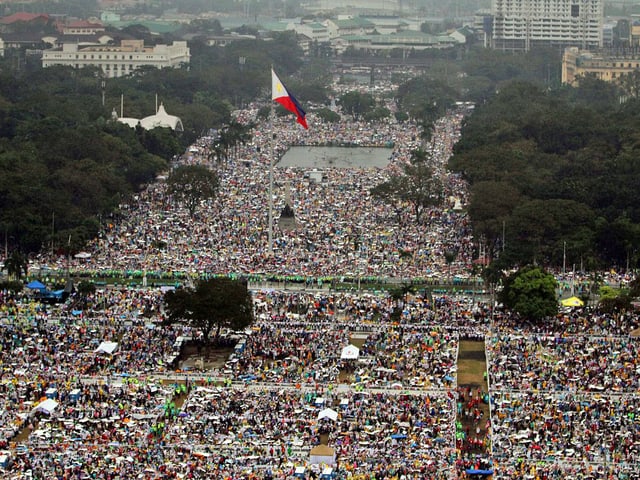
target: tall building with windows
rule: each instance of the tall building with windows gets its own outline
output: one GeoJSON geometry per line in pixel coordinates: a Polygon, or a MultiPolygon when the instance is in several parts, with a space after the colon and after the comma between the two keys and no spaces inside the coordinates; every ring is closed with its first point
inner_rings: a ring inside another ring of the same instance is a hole
{"type": "Polygon", "coordinates": [[[159,68],[177,68],[190,62],[190,51],[185,41],[176,41],[171,45],[156,45],[152,47],[145,47],[143,40],[122,40],[121,45],[106,45],[66,43],[59,47],[43,51],[42,64],[44,68],[55,65],[65,65],[80,68],[87,66],[95,66],[101,68],[105,76],[111,78],[128,75],[140,67],[147,66],[159,68]]]}
{"type": "Polygon", "coordinates": [[[601,48],[603,41],[603,0],[492,0],[493,27],[492,38],[493,47],[497,49],[526,51],[539,47],[565,47],[574,46],[584,49],[592,49],[601,48]]]}

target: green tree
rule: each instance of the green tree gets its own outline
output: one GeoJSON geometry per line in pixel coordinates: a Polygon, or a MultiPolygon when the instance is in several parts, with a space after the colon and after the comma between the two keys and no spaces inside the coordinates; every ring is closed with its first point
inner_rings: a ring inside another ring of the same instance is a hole
{"type": "Polygon", "coordinates": [[[405,112],[413,119],[422,125],[423,129],[423,137],[429,139],[431,134],[433,122],[447,111],[454,103],[458,98],[458,93],[448,84],[441,80],[436,80],[424,76],[410,79],[399,86],[396,93],[395,102],[399,111],[405,112]]]}
{"type": "Polygon", "coordinates": [[[79,306],[83,309],[87,308],[88,304],[88,298],[96,293],[96,286],[94,282],[84,280],[79,282],[76,289],[78,296],[78,300],[79,306]]]}
{"type": "Polygon", "coordinates": [[[343,112],[350,115],[357,121],[362,116],[372,111],[376,104],[375,100],[371,94],[363,93],[356,91],[352,91],[343,94],[339,99],[339,104],[341,105],[343,112]]]}
{"type": "Polygon", "coordinates": [[[340,121],[340,115],[336,112],[333,111],[328,108],[322,108],[320,109],[314,110],[314,114],[325,122],[330,123],[334,123],[340,121]]]}
{"type": "Polygon", "coordinates": [[[411,205],[416,223],[420,223],[422,215],[425,209],[442,204],[444,192],[442,183],[427,160],[427,154],[424,150],[416,149],[411,153],[411,162],[403,166],[403,175],[393,175],[385,182],[374,187],[371,191],[372,196],[376,197],[394,206],[397,212],[401,205],[407,203],[411,205]]]}
{"type": "Polygon", "coordinates": [[[223,327],[236,331],[244,329],[254,322],[254,313],[252,297],[245,282],[225,278],[213,278],[199,281],[194,289],[182,288],[167,292],[164,298],[167,313],[166,324],[172,324],[178,322],[183,322],[201,331],[204,344],[209,343],[211,335],[217,340],[223,327]]]}
{"type": "Polygon", "coordinates": [[[168,188],[168,193],[174,197],[178,201],[183,202],[192,218],[196,211],[198,206],[202,201],[214,198],[217,192],[219,184],[219,180],[216,172],[203,165],[184,165],[176,168],[171,172],[167,180],[168,188]]]}
{"type": "Polygon", "coordinates": [[[602,286],[599,290],[598,310],[601,312],[610,314],[619,313],[632,308],[631,302],[632,298],[629,289],[618,289],[608,286],[602,286]]]}
{"type": "Polygon", "coordinates": [[[577,263],[581,254],[590,254],[594,239],[593,231],[594,217],[593,212],[586,206],[572,200],[551,199],[553,200],[534,200],[521,202],[514,209],[511,217],[506,224],[506,248],[513,252],[521,264],[536,262],[543,264],[560,265],[563,257],[564,243],[568,254],[567,261],[571,263],[577,263]]]}
{"type": "Polygon", "coordinates": [[[363,119],[368,122],[377,122],[381,121],[386,118],[388,118],[391,114],[390,110],[387,107],[376,107],[368,113],[364,114],[363,119]]]}
{"type": "Polygon", "coordinates": [[[514,207],[520,202],[520,193],[508,182],[483,181],[475,183],[470,190],[470,199],[468,213],[474,225],[474,235],[478,238],[484,236],[487,242],[488,249],[491,253],[497,244],[501,244],[501,238],[504,224],[510,216],[514,207]]]}
{"type": "Polygon", "coordinates": [[[28,261],[26,256],[22,252],[15,250],[7,257],[9,258],[5,259],[4,266],[8,274],[9,278],[19,280],[25,275],[27,275],[28,269],[28,261]]]}
{"type": "Polygon", "coordinates": [[[214,160],[221,163],[228,160],[228,147],[224,138],[222,137],[218,137],[212,142],[210,147],[208,156],[209,160],[214,160]]]}
{"type": "MultiPolygon", "coordinates": [[[[332,84],[332,64],[328,59],[318,58],[312,58],[307,62],[305,63],[301,69],[300,74],[301,83],[314,83],[319,84],[327,88],[332,84]]],[[[297,94],[299,90],[295,90],[297,94]]]]}
{"type": "Polygon", "coordinates": [[[579,263],[590,268],[606,265],[637,267],[640,249],[640,200],[636,192],[640,176],[640,145],[638,103],[633,97],[620,106],[613,86],[592,78],[584,78],[579,88],[567,87],[551,90],[520,81],[503,86],[498,94],[475,109],[465,120],[461,138],[454,148],[454,155],[449,162],[449,170],[462,173],[471,186],[469,213],[476,233],[485,235],[490,247],[500,235],[502,224],[506,227],[506,250],[501,253],[501,262],[508,258],[513,264],[502,264],[503,268],[530,263],[560,265],[565,241],[568,265],[579,263]]]}
{"type": "Polygon", "coordinates": [[[402,193],[406,187],[405,178],[401,175],[393,175],[386,181],[377,185],[371,189],[370,194],[375,198],[386,203],[394,209],[398,222],[401,221],[402,214],[404,207],[404,202],[402,193]]]}
{"type": "Polygon", "coordinates": [[[634,71],[624,75],[621,80],[622,87],[627,95],[636,98],[640,97],[640,71],[634,69],[634,71]]]}
{"type": "MultiPolygon", "coordinates": [[[[402,302],[406,301],[408,295],[414,295],[418,289],[410,283],[406,282],[402,282],[398,287],[392,288],[389,292],[391,298],[397,302],[403,301],[402,302]]],[[[404,306],[396,305],[390,315],[390,316],[393,321],[399,321],[401,317],[404,306]]]]}
{"type": "Polygon", "coordinates": [[[505,279],[503,290],[499,293],[499,300],[508,308],[516,312],[527,320],[538,321],[557,314],[558,308],[558,302],[556,296],[557,281],[553,275],[546,272],[541,267],[531,266],[525,266],[505,279]]]}
{"type": "Polygon", "coordinates": [[[234,120],[232,121],[220,131],[219,142],[223,145],[227,152],[228,156],[230,151],[233,157],[236,155],[240,145],[246,145],[251,139],[250,131],[253,125],[246,125],[234,120]]]}

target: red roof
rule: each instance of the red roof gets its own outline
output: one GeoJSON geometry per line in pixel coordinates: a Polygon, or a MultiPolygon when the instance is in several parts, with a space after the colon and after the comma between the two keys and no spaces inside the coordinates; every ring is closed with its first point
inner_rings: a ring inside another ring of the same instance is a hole
{"type": "Polygon", "coordinates": [[[8,25],[13,23],[20,22],[29,22],[40,19],[47,21],[49,17],[47,14],[37,14],[25,12],[19,12],[14,14],[4,17],[0,19],[0,23],[8,25]]]}
{"type": "Polygon", "coordinates": [[[98,23],[94,23],[84,20],[77,20],[69,23],[64,26],[67,28],[102,28],[103,26],[102,24],[98,23]]]}

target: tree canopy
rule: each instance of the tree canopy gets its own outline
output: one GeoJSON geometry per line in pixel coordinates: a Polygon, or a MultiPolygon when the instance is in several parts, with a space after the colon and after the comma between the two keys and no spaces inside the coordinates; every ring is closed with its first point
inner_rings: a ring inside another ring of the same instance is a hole
{"type": "Polygon", "coordinates": [[[557,283],[553,275],[545,272],[542,268],[533,266],[526,266],[506,278],[504,284],[503,289],[500,293],[498,298],[506,307],[516,312],[526,319],[532,321],[538,321],[556,314],[558,310],[558,301],[556,297],[556,291],[557,283]]]}
{"type": "Polygon", "coordinates": [[[421,223],[422,213],[428,208],[439,205],[443,201],[444,190],[442,182],[435,172],[433,166],[429,163],[427,153],[421,149],[416,149],[411,154],[411,161],[403,166],[402,174],[393,175],[386,181],[374,187],[370,192],[373,196],[391,205],[400,218],[405,205],[410,205],[416,223],[421,223]]]}
{"type": "Polygon", "coordinates": [[[352,116],[356,120],[372,111],[376,107],[376,102],[373,96],[368,93],[363,93],[356,91],[351,91],[343,94],[339,97],[339,102],[344,113],[352,116]]]}
{"type": "Polygon", "coordinates": [[[252,40],[234,42],[227,47],[210,47],[197,39],[190,43],[192,58],[190,68],[166,69],[146,68],[122,78],[104,78],[98,68],[90,67],[78,70],[66,67],[48,67],[28,64],[26,68],[16,72],[13,58],[0,59],[0,185],[0,231],[6,236],[11,250],[16,248],[26,253],[41,251],[45,245],[60,253],[71,235],[71,250],[77,250],[97,234],[100,226],[99,218],[111,216],[127,196],[152,181],[168,167],[168,161],[212,128],[221,130],[225,136],[218,148],[220,159],[235,152],[237,146],[248,141],[247,131],[237,128],[231,118],[231,109],[264,94],[265,85],[269,85],[269,65],[274,64],[285,74],[292,74],[302,66],[300,49],[293,35],[276,33],[270,41],[252,40]],[[111,121],[113,111],[120,115],[121,98],[124,106],[123,116],[141,118],[153,114],[155,102],[160,99],[169,113],[181,117],[185,131],[179,134],[168,129],[157,128],[149,131],[111,121]]]}
{"type": "Polygon", "coordinates": [[[198,164],[194,165],[183,165],[176,168],[171,172],[167,180],[168,188],[168,193],[175,199],[183,203],[189,212],[190,216],[193,217],[199,205],[202,201],[214,198],[217,192],[219,184],[219,180],[216,172],[203,165],[198,164]]]}
{"type": "Polygon", "coordinates": [[[184,322],[202,333],[203,342],[208,343],[212,334],[216,340],[219,336],[222,328],[228,328],[235,331],[243,330],[254,322],[254,314],[252,297],[245,282],[219,277],[199,281],[195,288],[180,288],[166,293],[164,297],[167,315],[165,323],[170,324],[178,322],[184,322]]]}
{"type": "Polygon", "coordinates": [[[112,212],[126,195],[150,181],[167,166],[166,158],[150,152],[155,151],[164,156],[177,153],[177,146],[162,138],[162,133],[137,131],[122,124],[106,121],[107,111],[101,107],[94,72],[90,69],[78,71],[52,67],[45,75],[40,72],[19,79],[6,72],[0,73],[0,167],[4,173],[0,176],[0,224],[11,244],[26,253],[38,251],[45,245],[62,245],[70,235],[72,246],[77,247],[96,235],[99,227],[97,216],[112,212]]]}
{"type": "Polygon", "coordinates": [[[550,91],[529,83],[515,82],[507,85],[491,100],[477,107],[467,119],[449,164],[450,170],[462,173],[471,186],[469,212],[477,238],[485,237],[493,254],[499,253],[504,266],[516,266],[534,262],[558,267],[565,249],[568,263],[593,268],[615,265],[637,266],[640,259],[640,197],[633,192],[640,181],[640,163],[638,159],[640,116],[636,99],[621,105],[617,102],[616,86],[591,79],[580,86],[550,91]]]}

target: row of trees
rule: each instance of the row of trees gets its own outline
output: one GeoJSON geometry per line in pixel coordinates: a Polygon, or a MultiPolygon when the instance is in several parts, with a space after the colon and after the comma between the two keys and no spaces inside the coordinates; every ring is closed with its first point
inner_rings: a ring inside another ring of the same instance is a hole
{"type": "MultiPolygon", "coordinates": [[[[544,321],[558,314],[558,283],[554,275],[537,266],[528,265],[507,276],[502,277],[502,288],[498,294],[497,300],[511,311],[515,312],[520,315],[523,320],[534,322],[544,321]]],[[[636,278],[627,285],[619,288],[601,284],[596,280],[589,290],[582,292],[581,299],[586,304],[590,302],[592,293],[597,293],[598,297],[597,309],[601,312],[616,314],[633,309],[632,300],[640,295],[640,280],[636,278]]],[[[620,321],[625,321],[625,317],[620,317],[620,321]]]]}
{"type": "Polygon", "coordinates": [[[0,229],[8,243],[26,253],[33,252],[55,245],[80,245],[98,233],[100,215],[106,217],[117,208],[123,196],[138,189],[140,185],[154,179],[158,171],[167,168],[167,159],[178,150],[178,143],[170,132],[135,130],[121,124],[106,121],[92,96],[95,88],[95,77],[91,71],[76,72],[53,69],[25,78],[17,78],[0,72],[0,167],[3,173],[0,177],[0,229]]]}
{"type": "Polygon", "coordinates": [[[622,105],[618,104],[615,87],[586,78],[579,87],[548,91],[528,83],[516,83],[506,86],[490,101],[477,107],[475,113],[468,119],[449,165],[453,171],[461,172],[470,183],[470,202],[469,211],[477,238],[484,237],[494,255],[499,255],[502,266],[521,265],[534,262],[558,267],[564,263],[590,269],[613,265],[637,267],[640,256],[640,197],[635,193],[640,180],[637,131],[640,126],[637,100],[631,100],[622,105]]]}
{"type": "Polygon", "coordinates": [[[283,34],[268,42],[261,40],[238,42],[228,47],[208,47],[195,41],[194,68],[160,70],[153,68],[142,69],[129,77],[104,80],[96,68],[77,69],[56,67],[15,72],[10,57],[0,64],[0,155],[0,233],[11,250],[17,249],[26,254],[43,250],[79,250],[84,243],[98,234],[101,221],[107,222],[127,196],[155,178],[159,172],[167,169],[169,160],[212,128],[217,128],[220,134],[214,146],[214,154],[220,162],[233,154],[237,146],[248,141],[248,127],[232,121],[230,113],[234,103],[242,103],[267,94],[270,64],[279,64],[285,73],[291,73],[301,65],[301,53],[294,37],[283,34]],[[168,129],[133,129],[111,120],[113,113],[120,114],[120,102],[124,99],[124,116],[140,118],[153,114],[156,94],[170,113],[182,118],[185,130],[180,136],[168,129]],[[242,65],[237,61],[241,55],[247,61],[242,65]]]}

